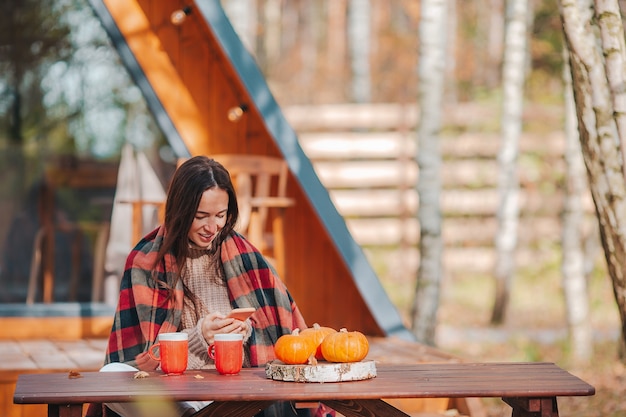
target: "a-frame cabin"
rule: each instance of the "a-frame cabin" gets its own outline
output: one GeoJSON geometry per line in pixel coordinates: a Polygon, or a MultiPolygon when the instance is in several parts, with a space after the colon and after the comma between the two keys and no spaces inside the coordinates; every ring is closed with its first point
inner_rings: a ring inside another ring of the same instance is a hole
{"type": "Polygon", "coordinates": [[[218,0],[205,0],[185,3],[177,0],[89,0],[109,34],[124,63],[144,95],[150,108],[167,139],[179,157],[202,154],[234,153],[279,156],[287,161],[289,168],[288,195],[295,200],[295,206],[286,212],[285,223],[286,273],[283,277],[308,322],[357,330],[372,336],[397,336],[409,340],[413,338],[389,299],[360,247],[354,240],[299,144],[296,134],[284,117],[254,59],[242,44],[218,0]],[[228,109],[243,106],[246,110],[242,118],[234,123],[227,118],[228,109]],[[177,10],[184,12],[184,22],[173,24],[170,17],[177,10]]]}

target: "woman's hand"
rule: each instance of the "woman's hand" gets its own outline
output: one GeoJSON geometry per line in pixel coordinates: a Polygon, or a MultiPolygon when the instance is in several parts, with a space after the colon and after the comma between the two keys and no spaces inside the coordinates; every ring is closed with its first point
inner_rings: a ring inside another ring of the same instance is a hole
{"type": "Polygon", "coordinates": [[[245,336],[247,335],[250,328],[250,323],[247,321],[242,321],[232,318],[228,318],[224,315],[218,312],[213,312],[204,317],[201,327],[203,336],[209,345],[213,343],[215,334],[235,333],[239,333],[245,336]]]}
{"type": "Polygon", "coordinates": [[[135,357],[136,362],[138,370],[147,371],[154,371],[159,366],[160,362],[151,358],[147,352],[142,352],[135,357]]]}

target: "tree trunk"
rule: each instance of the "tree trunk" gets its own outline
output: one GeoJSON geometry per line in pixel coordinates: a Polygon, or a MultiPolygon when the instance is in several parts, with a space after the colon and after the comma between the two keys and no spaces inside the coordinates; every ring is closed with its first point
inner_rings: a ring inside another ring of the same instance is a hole
{"type": "MultiPolygon", "coordinates": [[[[335,0],[327,3],[327,8],[328,22],[326,32],[326,60],[325,64],[326,82],[333,91],[341,92],[346,84],[346,30],[347,0],[335,0]]],[[[344,97],[342,93],[338,93],[338,97],[344,97]]]]}
{"type": "Polygon", "coordinates": [[[319,32],[318,28],[320,15],[317,12],[318,2],[305,2],[300,4],[299,32],[301,41],[298,49],[300,57],[301,69],[298,74],[299,85],[306,86],[305,90],[307,95],[314,96],[316,91],[314,80],[317,67],[318,53],[318,46],[317,37],[319,32]]]}
{"type": "MultiPolygon", "coordinates": [[[[626,50],[624,36],[624,29],[621,17],[620,6],[617,0],[595,0],[596,19],[600,28],[600,34],[605,66],[605,70],[611,96],[613,108],[612,114],[615,122],[621,155],[622,172],[626,173],[625,161],[626,149],[626,92],[624,88],[625,79],[624,74],[626,59],[626,50]]],[[[611,274],[614,292],[620,313],[622,325],[622,337],[619,351],[622,359],[626,359],[626,280],[623,262],[623,258],[619,260],[619,265],[609,266],[609,272],[613,267],[617,269],[615,274],[611,274]]],[[[626,244],[623,239],[620,243],[623,249],[626,244]]],[[[603,243],[605,249],[610,246],[603,243]]],[[[622,237],[626,236],[624,229],[622,237]]],[[[610,258],[615,263],[615,257],[610,258]]],[[[626,189],[621,190],[626,193],[626,189]]]]}
{"type": "Polygon", "coordinates": [[[276,65],[280,56],[281,50],[282,24],[281,26],[281,0],[266,0],[263,9],[264,31],[262,39],[263,41],[263,49],[265,52],[265,63],[268,68],[276,65]]]}
{"type": "Polygon", "coordinates": [[[370,0],[350,0],[349,4],[348,25],[348,31],[352,73],[351,96],[356,103],[366,103],[371,101],[371,68],[369,60],[370,58],[370,40],[371,36],[370,23],[370,0]]]}
{"type": "Polygon", "coordinates": [[[249,50],[254,52],[255,56],[258,55],[256,39],[257,39],[257,7],[256,0],[232,0],[225,3],[224,7],[236,31],[244,44],[249,50]]]}
{"type": "Polygon", "coordinates": [[[519,183],[517,175],[518,144],[522,128],[523,92],[526,69],[528,0],[510,0],[508,3],[503,74],[503,100],[501,126],[502,135],[501,148],[498,156],[499,170],[499,192],[500,200],[498,212],[498,229],[495,240],[496,254],[495,276],[496,280],[496,294],[491,323],[503,323],[515,270],[515,251],[517,244],[517,233],[519,210],[519,183]]]}
{"type": "Polygon", "coordinates": [[[457,43],[459,21],[458,16],[458,6],[456,0],[448,0],[447,7],[447,30],[448,32],[446,38],[446,56],[445,60],[446,64],[446,81],[447,91],[445,91],[446,103],[457,103],[458,99],[456,76],[457,65],[456,54],[458,47],[458,41],[457,43]]]}
{"type": "Polygon", "coordinates": [[[613,116],[615,120],[622,149],[622,158],[624,161],[624,157],[626,138],[626,88],[624,88],[626,81],[625,69],[626,61],[626,48],[624,44],[624,31],[618,2],[615,0],[596,0],[596,14],[599,27],[607,77],[611,94],[613,107],[613,116]]]}
{"type": "Polygon", "coordinates": [[[568,64],[568,55],[566,50],[564,56],[565,64],[563,73],[565,98],[565,142],[566,182],[563,213],[562,230],[562,259],[561,266],[567,323],[569,331],[572,355],[575,360],[581,362],[587,362],[591,357],[593,350],[591,329],[589,321],[589,300],[585,268],[584,240],[582,231],[584,221],[583,194],[588,190],[578,134],[578,130],[570,69],[568,64]]]}
{"type": "Polygon", "coordinates": [[[486,70],[486,82],[488,87],[493,88],[497,86],[500,80],[500,66],[502,62],[503,50],[504,28],[505,17],[504,16],[504,0],[489,0],[489,20],[487,42],[487,62],[485,66],[486,70]]]}
{"type": "Polygon", "coordinates": [[[622,339],[626,341],[626,239],[626,184],[623,172],[623,161],[621,145],[618,138],[611,97],[601,51],[596,47],[597,43],[590,19],[582,13],[576,0],[560,0],[560,8],[565,38],[570,55],[570,61],[582,151],[589,179],[590,187],[598,219],[600,235],[608,270],[612,280],[614,293],[618,306],[622,327],[622,339]]]}
{"type": "Polygon", "coordinates": [[[439,303],[442,274],[442,245],[440,195],[441,183],[440,172],[441,158],[439,146],[439,137],[441,126],[441,115],[444,90],[446,43],[446,10],[447,0],[424,0],[422,4],[419,27],[420,48],[419,53],[419,91],[418,106],[421,110],[418,132],[417,160],[419,169],[417,191],[419,196],[418,219],[420,226],[420,258],[415,297],[412,309],[412,330],[418,340],[424,343],[434,345],[436,319],[439,303]]]}

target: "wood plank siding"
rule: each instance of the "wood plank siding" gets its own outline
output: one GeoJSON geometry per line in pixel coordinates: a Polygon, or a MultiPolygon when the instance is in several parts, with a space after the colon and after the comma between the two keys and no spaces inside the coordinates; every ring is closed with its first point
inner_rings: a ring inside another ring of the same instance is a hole
{"type": "MultiPolygon", "coordinates": [[[[401,269],[405,282],[414,282],[418,262],[419,225],[417,220],[418,196],[415,188],[419,172],[416,160],[417,106],[392,103],[299,105],[284,108],[285,115],[298,134],[299,141],[355,239],[365,250],[385,259],[387,268],[403,253],[402,258],[410,268],[393,268],[394,272],[401,269]]],[[[479,103],[457,103],[446,110],[440,143],[442,160],[441,174],[442,190],[440,202],[443,217],[444,263],[447,275],[491,274],[495,263],[494,243],[497,231],[498,189],[498,173],[497,156],[500,149],[500,133],[485,129],[493,115],[489,108],[479,103]]],[[[561,184],[565,169],[563,131],[523,132],[519,142],[520,152],[520,213],[516,259],[519,266],[536,264],[538,259],[548,259],[553,254],[545,247],[559,244],[564,193],[561,184]]],[[[559,116],[551,105],[527,110],[525,117],[545,126],[554,126],[559,116]]],[[[587,217],[592,220],[595,214],[591,195],[586,193],[583,202],[587,217]]]]}

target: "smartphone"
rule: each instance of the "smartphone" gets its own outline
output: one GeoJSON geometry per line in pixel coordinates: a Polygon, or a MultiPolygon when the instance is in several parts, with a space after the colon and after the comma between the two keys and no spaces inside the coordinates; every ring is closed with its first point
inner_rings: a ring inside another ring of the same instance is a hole
{"type": "Polygon", "coordinates": [[[256,311],[256,309],[251,307],[247,308],[238,308],[231,310],[231,312],[226,316],[229,318],[234,318],[238,320],[244,321],[245,320],[252,314],[256,311]]]}

